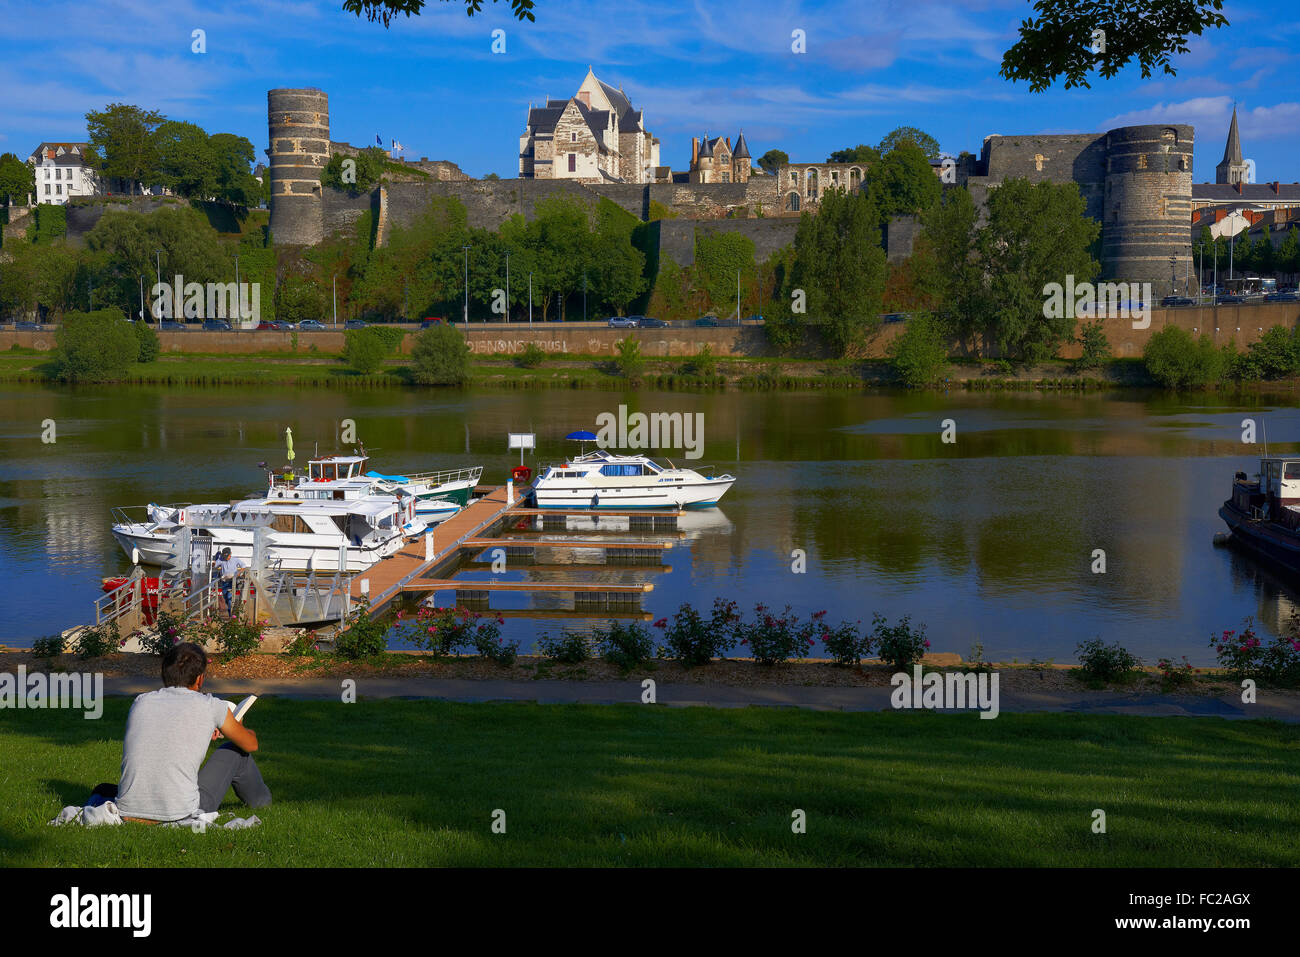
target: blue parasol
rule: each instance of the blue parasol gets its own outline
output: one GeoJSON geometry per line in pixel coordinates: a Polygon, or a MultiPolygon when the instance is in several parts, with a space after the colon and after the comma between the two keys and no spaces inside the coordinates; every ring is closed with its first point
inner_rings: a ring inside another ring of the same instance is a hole
{"type": "MultiPolygon", "coordinates": [[[[571,433],[564,437],[568,440],[573,440],[582,443],[589,441],[596,442],[598,437],[590,431],[580,430],[571,433]]],[[[580,454],[585,454],[585,444],[579,447],[583,450],[580,454]]]]}

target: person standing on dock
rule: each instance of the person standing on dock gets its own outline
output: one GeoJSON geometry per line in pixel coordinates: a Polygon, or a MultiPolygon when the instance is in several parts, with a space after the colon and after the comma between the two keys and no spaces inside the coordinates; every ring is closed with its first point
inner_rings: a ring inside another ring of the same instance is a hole
{"type": "Polygon", "coordinates": [[[233,598],[232,593],[237,577],[241,570],[247,569],[247,565],[240,559],[232,557],[231,547],[225,547],[214,562],[219,574],[219,585],[229,617],[233,617],[233,598]]]}

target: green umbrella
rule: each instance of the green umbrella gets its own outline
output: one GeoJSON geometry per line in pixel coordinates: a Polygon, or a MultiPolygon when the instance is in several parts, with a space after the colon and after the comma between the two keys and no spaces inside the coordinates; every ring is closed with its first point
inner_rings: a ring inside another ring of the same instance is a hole
{"type": "Polygon", "coordinates": [[[291,430],[288,426],[285,430],[287,447],[287,459],[291,464],[295,457],[293,446],[293,442],[291,430]]]}

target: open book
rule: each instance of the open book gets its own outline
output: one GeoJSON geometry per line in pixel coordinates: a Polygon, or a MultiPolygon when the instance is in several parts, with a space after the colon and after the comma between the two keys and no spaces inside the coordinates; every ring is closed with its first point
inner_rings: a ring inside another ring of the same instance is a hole
{"type": "Polygon", "coordinates": [[[258,698],[258,695],[250,695],[237,705],[232,701],[226,701],[225,703],[232,713],[236,720],[242,722],[245,715],[258,698]]]}

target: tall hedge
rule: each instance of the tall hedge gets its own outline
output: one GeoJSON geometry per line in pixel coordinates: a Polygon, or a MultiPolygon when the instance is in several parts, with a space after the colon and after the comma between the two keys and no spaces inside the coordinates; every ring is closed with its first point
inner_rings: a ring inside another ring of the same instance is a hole
{"type": "Polygon", "coordinates": [[[56,332],[58,376],[62,381],[73,383],[121,381],[140,354],[140,344],[136,334],[119,309],[110,307],[90,312],[68,312],[56,332]]]}

